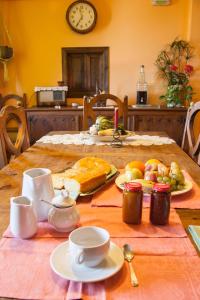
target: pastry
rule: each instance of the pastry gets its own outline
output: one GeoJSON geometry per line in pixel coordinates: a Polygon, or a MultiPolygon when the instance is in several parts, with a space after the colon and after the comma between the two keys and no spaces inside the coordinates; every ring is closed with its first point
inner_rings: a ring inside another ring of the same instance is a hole
{"type": "Polygon", "coordinates": [[[76,176],[70,177],[65,177],[64,180],[64,186],[66,190],[72,190],[72,185],[75,186],[75,181],[79,183],[79,192],[84,193],[90,192],[102,184],[106,181],[106,174],[101,172],[92,173],[88,172],[89,173],[83,173],[76,176]]]}
{"type": "Polygon", "coordinates": [[[59,190],[64,188],[64,173],[54,173],[56,174],[52,174],[52,178],[53,186],[54,189],[59,189],[59,190]]]}
{"type": "Polygon", "coordinates": [[[100,171],[105,173],[108,174],[111,172],[111,167],[109,163],[108,163],[104,160],[100,158],[94,157],[86,157],[77,161],[72,168],[75,169],[91,169],[96,168],[100,171]]]}
{"type": "Polygon", "coordinates": [[[106,177],[111,171],[111,166],[104,160],[99,158],[93,157],[87,157],[82,159],[81,159],[75,163],[71,169],[69,169],[62,173],[52,174],[53,185],[55,189],[60,189],[73,190],[74,187],[78,192],[85,193],[89,192],[95,189],[106,181],[106,177]]]}

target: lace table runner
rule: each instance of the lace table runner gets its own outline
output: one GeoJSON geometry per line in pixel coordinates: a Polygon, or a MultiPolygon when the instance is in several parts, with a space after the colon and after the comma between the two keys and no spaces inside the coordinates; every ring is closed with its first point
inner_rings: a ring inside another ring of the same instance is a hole
{"type": "MultiPolygon", "coordinates": [[[[107,142],[97,141],[92,136],[87,133],[82,133],[82,132],[78,134],[68,134],[45,136],[38,140],[37,142],[40,143],[62,144],[71,145],[69,144],[82,145],[110,145],[111,141],[107,142]]],[[[175,143],[175,141],[174,140],[167,137],[154,136],[146,135],[133,135],[128,137],[123,141],[123,145],[128,145],[137,146],[141,145],[145,146],[156,145],[161,145],[175,143]]]]}

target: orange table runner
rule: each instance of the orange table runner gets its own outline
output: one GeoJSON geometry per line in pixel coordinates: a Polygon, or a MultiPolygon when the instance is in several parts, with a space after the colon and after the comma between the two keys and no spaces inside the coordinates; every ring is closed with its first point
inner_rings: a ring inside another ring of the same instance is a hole
{"type": "MultiPolygon", "coordinates": [[[[124,237],[130,238],[135,237],[158,237],[186,237],[187,235],[183,227],[179,216],[174,209],[170,209],[170,215],[169,224],[162,226],[156,226],[151,224],[149,220],[150,210],[149,208],[144,208],[142,214],[142,223],[139,225],[125,224],[127,223],[122,222],[122,214],[121,209],[114,207],[107,208],[103,207],[93,208],[88,204],[79,204],[78,209],[80,213],[80,226],[99,226],[104,228],[109,231],[111,237],[115,238],[124,237]]],[[[39,222],[38,225],[38,230],[35,238],[42,237],[67,237],[68,233],[58,232],[50,225],[46,222],[39,222]]],[[[12,237],[9,227],[8,228],[3,235],[3,237],[12,237]]]]}
{"type": "MultiPolygon", "coordinates": [[[[122,207],[122,190],[119,189],[115,184],[116,183],[113,183],[101,190],[93,196],[91,203],[91,205],[95,207],[96,206],[122,207]]],[[[200,209],[200,189],[189,174],[188,173],[184,171],[184,175],[186,179],[192,182],[193,186],[192,190],[184,194],[175,196],[172,196],[171,203],[171,207],[174,208],[183,208],[196,209],[200,209]]],[[[143,207],[149,207],[150,205],[150,196],[144,196],[143,201],[143,207]]]]}

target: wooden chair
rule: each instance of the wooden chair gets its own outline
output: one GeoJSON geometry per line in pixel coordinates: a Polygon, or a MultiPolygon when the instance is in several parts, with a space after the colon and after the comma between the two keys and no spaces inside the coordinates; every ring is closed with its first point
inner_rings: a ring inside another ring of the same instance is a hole
{"type": "Polygon", "coordinates": [[[2,151],[2,155],[0,157],[0,163],[1,167],[9,163],[10,159],[16,157],[30,146],[29,136],[28,133],[25,113],[23,108],[22,107],[12,106],[5,106],[1,109],[0,114],[0,147],[2,151]],[[14,144],[13,142],[12,142],[8,133],[7,125],[9,121],[14,119],[18,124],[18,129],[17,136],[14,144]]]}
{"type": "Polygon", "coordinates": [[[99,94],[101,95],[94,96],[92,99],[86,96],[84,96],[83,101],[83,130],[88,130],[89,128],[89,120],[92,120],[92,123],[95,123],[96,119],[96,115],[93,109],[94,105],[98,102],[105,102],[109,99],[115,102],[119,109],[119,118],[123,119],[123,124],[125,129],[127,129],[127,124],[128,104],[128,97],[126,96],[124,97],[124,101],[123,101],[116,96],[111,94],[99,94]]]}
{"type": "Polygon", "coordinates": [[[27,107],[27,97],[25,93],[24,92],[23,96],[21,96],[14,94],[9,94],[5,96],[2,96],[0,93],[0,110],[3,106],[8,105],[21,106],[25,108],[27,107]]]}
{"type": "Polygon", "coordinates": [[[200,112],[200,101],[198,102],[196,102],[193,106],[188,109],[185,125],[183,137],[182,142],[182,149],[188,153],[194,161],[196,161],[200,166],[200,133],[199,131],[198,136],[196,140],[195,141],[194,130],[194,124],[195,118],[198,112],[200,112]]]}

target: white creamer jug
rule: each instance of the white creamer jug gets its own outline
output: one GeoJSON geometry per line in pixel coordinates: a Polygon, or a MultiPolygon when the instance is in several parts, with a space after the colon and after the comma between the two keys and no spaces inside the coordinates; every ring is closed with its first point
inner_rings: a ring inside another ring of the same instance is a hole
{"type": "Polygon", "coordinates": [[[51,175],[51,171],[49,169],[43,168],[34,168],[32,169],[26,170],[23,174],[22,195],[27,197],[32,201],[37,217],[38,221],[43,221],[47,220],[50,207],[49,205],[44,202],[40,201],[43,200],[50,202],[54,196],[54,192],[51,175]]]}
{"type": "Polygon", "coordinates": [[[10,201],[10,228],[13,235],[14,236],[18,238],[26,239],[32,237],[37,231],[37,219],[32,203],[27,197],[22,196],[18,196],[16,197],[12,197],[10,201]]]}

